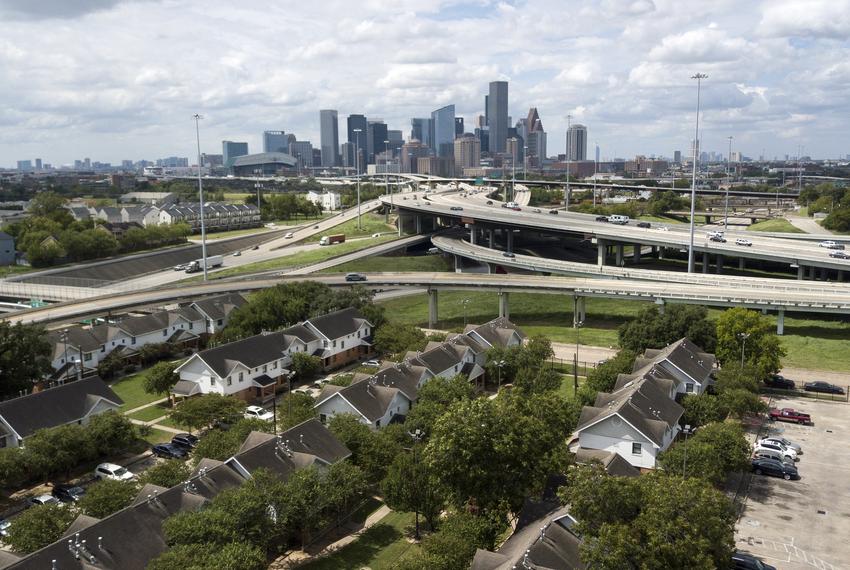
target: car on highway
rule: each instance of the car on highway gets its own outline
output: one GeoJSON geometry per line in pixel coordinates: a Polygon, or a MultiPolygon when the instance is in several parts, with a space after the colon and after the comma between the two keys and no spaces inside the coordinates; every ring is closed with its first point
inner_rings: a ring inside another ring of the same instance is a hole
{"type": "Polygon", "coordinates": [[[250,249],[253,250],[257,250],[259,249],[259,245],[255,245],[250,249]]]}
{"type": "Polygon", "coordinates": [[[194,448],[199,441],[198,437],[188,433],[181,433],[173,436],[171,440],[172,444],[182,447],[185,449],[190,450],[194,448]]]}
{"type": "Polygon", "coordinates": [[[822,393],[837,394],[843,395],[845,392],[844,388],[839,386],[822,381],[816,381],[812,382],[808,382],[804,384],[804,389],[805,391],[822,393]]]}
{"type": "Polygon", "coordinates": [[[502,253],[503,257],[510,258],[515,258],[515,253],[506,251],[502,253]]]}
{"type": "Polygon", "coordinates": [[[516,211],[522,211],[522,208],[519,206],[514,206],[509,209],[516,211]]]}
{"type": "Polygon", "coordinates": [[[850,254],[846,253],[845,251],[839,250],[834,250],[829,253],[829,257],[833,258],[844,259],[850,259],[850,254]]]}
{"type": "Polygon", "coordinates": [[[656,226],[654,229],[658,231],[669,231],[669,229],[668,227],[663,225],[658,225],[660,226],[656,226]]]}
{"type": "Polygon", "coordinates": [[[459,206],[451,206],[450,209],[452,211],[463,211],[463,207],[459,206]]]}
{"type": "Polygon", "coordinates": [[[797,454],[794,450],[787,448],[783,445],[778,443],[766,440],[760,440],[754,444],[754,452],[758,452],[762,450],[767,450],[782,454],[783,458],[792,461],[797,461],[797,454]]]}
{"type": "Polygon", "coordinates": [[[52,490],[52,495],[60,501],[68,503],[79,501],[85,493],[85,489],[79,486],[71,484],[54,484],[52,490]]]}
{"type": "Polygon", "coordinates": [[[735,552],[732,557],[732,570],[778,570],[774,566],[766,564],[756,557],[746,553],[739,552],[735,552]]]}
{"type": "Polygon", "coordinates": [[[749,240],[745,238],[736,238],[735,243],[736,245],[749,247],[752,246],[752,242],[749,240]]]}
{"type": "Polygon", "coordinates": [[[188,264],[180,264],[173,267],[174,272],[175,271],[183,271],[188,268],[188,264]]]}
{"type": "Polygon", "coordinates": [[[151,450],[154,456],[169,459],[182,459],[186,457],[188,453],[186,449],[171,443],[165,443],[163,444],[157,444],[152,446],[151,450]]]}
{"type": "Polygon", "coordinates": [[[314,225],[313,229],[319,229],[319,225],[314,225]]]}
{"type": "Polygon", "coordinates": [[[262,406],[251,405],[246,408],[244,415],[245,418],[250,419],[258,419],[266,421],[271,421],[274,417],[273,413],[261,407],[262,406]]]}
{"type": "Polygon", "coordinates": [[[360,273],[347,273],[345,276],[345,281],[350,282],[366,281],[367,277],[360,273]]]}
{"type": "Polygon", "coordinates": [[[651,228],[651,224],[649,222],[641,221],[636,224],[637,227],[642,228],[651,228]]]}
{"type": "Polygon", "coordinates": [[[550,210],[549,209],[549,214],[556,215],[557,215],[559,214],[558,210],[554,209],[550,210]]]}
{"type": "Polygon", "coordinates": [[[119,465],[111,463],[101,463],[96,468],[94,472],[94,476],[96,480],[109,479],[123,481],[131,480],[135,478],[134,474],[125,468],[119,465]]]}
{"type": "Polygon", "coordinates": [[[49,504],[58,504],[59,500],[52,495],[48,494],[44,494],[28,498],[26,503],[30,506],[37,506],[49,504]]]}
{"type": "Polygon", "coordinates": [[[293,232],[287,232],[284,236],[285,239],[290,239],[294,237],[294,236],[293,232]]]}
{"type": "Polygon", "coordinates": [[[773,388],[793,390],[796,389],[796,385],[794,381],[783,376],[778,374],[774,374],[768,378],[764,381],[765,385],[773,388]]]}
{"type": "Polygon", "coordinates": [[[607,216],[600,215],[595,217],[595,221],[600,222],[608,222],[609,220],[608,216],[607,216]]]}
{"type": "Polygon", "coordinates": [[[781,444],[787,448],[792,449],[796,452],[798,456],[802,454],[802,448],[800,444],[786,438],[779,436],[769,436],[762,439],[761,441],[771,442],[775,442],[781,444]]]}
{"type": "Polygon", "coordinates": [[[709,240],[715,242],[725,243],[727,242],[726,238],[722,235],[713,235],[709,237],[709,240]]]}
{"type": "Polygon", "coordinates": [[[534,208],[532,211],[535,213],[541,213],[541,209],[537,208],[534,208]]]}
{"type": "Polygon", "coordinates": [[[491,205],[493,204],[492,200],[487,200],[486,203],[487,205],[491,205]]]}
{"type": "Polygon", "coordinates": [[[238,257],[242,255],[241,251],[237,251],[233,253],[234,258],[235,257],[238,257]]]}
{"type": "Polygon", "coordinates": [[[818,243],[819,247],[823,247],[829,249],[844,249],[844,245],[839,243],[832,240],[825,240],[818,243]]]}
{"type": "Polygon", "coordinates": [[[792,408],[787,408],[779,409],[773,408],[769,410],[769,419],[775,421],[782,421],[801,424],[803,425],[813,423],[810,415],[806,413],[798,411],[792,408]]]}
{"type": "Polygon", "coordinates": [[[760,475],[764,474],[783,478],[786,480],[797,479],[801,478],[795,465],[774,459],[762,458],[756,458],[751,461],[752,470],[755,474],[760,475]]]}

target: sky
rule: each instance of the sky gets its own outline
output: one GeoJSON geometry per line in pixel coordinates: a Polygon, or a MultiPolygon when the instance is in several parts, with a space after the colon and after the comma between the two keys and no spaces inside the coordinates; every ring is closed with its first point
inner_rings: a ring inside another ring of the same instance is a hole
{"type": "Polygon", "coordinates": [[[702,150],[726,153],[731,135],[734,149],[754,158],[803,154],[827,159],[850,155],[850,0],[471,0],[263,0],[0,0],[0,167],[38,157],[56,166],[86,157],[104,162],[196,155],[194,113],[201,113],[201,151],[219,154],[222,140],[248,141],[250,152],[260,152],[262,130],[282,130],[319,145],[319,109],[338,109],[342,144],[347,114],[363,113],[409,135],[410,120],[452,102],[470,130],[473,119],[483,111],[489,81],[509,80],[509,111],[515,121],[536,106],[548,135],[548,154],[563,152],[567,115],[588,128],[589,152],[598,143],[603,158],[687,153],[695,128],[697,89],[694,73],[708,74],[700,89],[702,150]]]}

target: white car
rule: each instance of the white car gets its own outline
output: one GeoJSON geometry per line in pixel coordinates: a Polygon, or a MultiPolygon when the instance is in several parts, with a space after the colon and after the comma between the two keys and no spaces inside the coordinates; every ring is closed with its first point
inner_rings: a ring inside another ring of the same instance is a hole
{"type": "Polygon", "coordinates": [[[790,449],[795,451],[798,455],[802,454],[802,448],[800,444],[783,437],[777,436],[770,436],[762,439],[761,441],[771,442],[780,444],[790,449]]]}
{"type": "Polygon", "coordinates": [[[381,236],[381,234],[379,233],[374,233],[373,235],[372,233],[372,238],[377,238],[381,236]]]}
{"type": "Polygon", "coordinates": [[[655,228],[654,229],[658,231],[669,231],[669,229],[668,227],[663,225],[658,225],[660,226],[655,226],[655,228]]]}
{"type": "Polygon", "coordinates": [[[541,213],[541,210],[538,208],[534,208],[533,211],[535,213],[541,213]]]}
{"type": "Polygon", "coordinates": [[[381,361],[377,359],[371,359],[366,361],[362,364],[365,366],[369,366],[378,367],[381,365],[381,361]]]}
{"type": "Polygon", "coordinates": [[[738,238],[735,240],[735,244],[741,246],[752,246],[752,242],[750,240],[743,238],[738,238]]]}
{"type": "Polygon", "coordinates": [[[59,504],[58,499],[53,496],[49,494],[44,494],[28,499],[29,503],[34,506],[50,504],[59,504]]]}
{"type": "Polygon", "coordinates": [[[797,452],[790,448],[788,448],[781,444],[776,442],[766,441],[762,440],[754,444],[754,452],[757,453],[761,450],[767,450],[782,453],[785,459],[792,461],[797,461],[797,452]]]}
{"type": "Polygon", "coordinates": [[[293,232],[287,232],[284,236],[285,239],[290,239],[294,237],[294,236],[293,232]]]}
{"type": "Polygon", "coordinates": [[[134,479],[135,475],[124,467],[111,463],[102,463],[97,466],[94,472],[95,479],[109,479],[121,481],[126,481],[134,479]]]}
{"type": "Polygon", "coordinates": [[[819,247],[823,247],[829,249],[844,249],[843,245],[831,240],[827,240],[818,243],[819,247]]]}
{"type": "Polygon", "coordinates": [[[273,413],[259,406],[253,405],[247,407],[244,414],[244,417],[250,419],[258,419],[266,421],[272,421],[274,417],[273,413]]]}

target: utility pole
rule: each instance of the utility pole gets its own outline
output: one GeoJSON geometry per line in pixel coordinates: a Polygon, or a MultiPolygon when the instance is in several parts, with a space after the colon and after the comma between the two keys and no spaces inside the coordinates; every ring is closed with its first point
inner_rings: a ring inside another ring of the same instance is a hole
{"type": "Polygon", "coordinates": [[[693,273],[694,269],[694,240],[695,196],[696,184],[697,164],[699,156],[699,121],[701,80],[709,77],[705,74],[698,73],[690,78],[697,79],[698,84],[695,129],[695,135],[693,143],[693,163],[690,214],[689,244],[688,257],[688,273],[693,273]]]}
{"type": "Polygon", "coordinates": [[[568,113],[567,118],[566,145],[565,147],[566,157],[566,175],[565,198],[565,211],[569,211],[570,187],[570,167],[571,163],[570,158],[570,137],[571,119],[571,115],[568,113]]]}
{"type": "Polygon", "coordinates": [[[203,281],[207,281],[208,277],[206,245],[205,219],[203,190],[202,183],[201,168],[202,164],[199,137],[199,120],[203,118],[200,114],[195,114],[194,117],[196,124],[196,135],[198,158],[198,184],[199,190],[200,212],[201,235],[203,275],[203,281]]]}
{"type": "Polygon", "coordinates": [[[359,135],[362,131],[362,129],[353,129],[355,136],[355,156],[357,183],[357,220],[358,230],[362,230],[361,219],[361,209],[360,186],[360,177],[359,164],[360,160],[359,153],[359,135]]]}
{"type": "Polygon", "coordinates": [[[732,182],[731,167],[731,153],[733,136],[728,137],[729,143],[729,149],[727,159],[727,175],[728,179],[727,183],[727,187],[725,195],[724,220],[724,230],[728,228],[728,211],[729,197],[730,187],[732,182]]]}

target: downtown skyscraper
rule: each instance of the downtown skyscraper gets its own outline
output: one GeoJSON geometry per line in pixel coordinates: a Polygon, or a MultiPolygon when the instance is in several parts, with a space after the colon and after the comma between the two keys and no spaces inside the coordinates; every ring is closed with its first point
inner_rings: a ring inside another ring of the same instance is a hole
{"type": "Polygon", "coordinates": [[[568,144],[568,159],[571,161],[583,161],[587,160],[587,129],[584,125],[578,124],[571,125],[567,134],[568,144]]]}
{"type": "Polygon", "coordinates": [[[436,155],[440,157],[450,157],[454,155],[455,125],[455,106],[452,104],[443,107],[432,112],[431,117],[431,124],[433,131],[433,138],[431,141],[431,147],[436,155]]]}
{"type": "Polygon", "coordinates": [[[508,83],[505,81],[494,81],[489,84],[489,94],[486,100],[487,110],[487,119],[489,126],[489,151],[492,153],[501,153],[505,152],[509,125],[508,110],[508,83]]]}
{"type": "Polygon", "coordinates": [[[338,114],[336,110],[320,110],[320,134],[321,156],[321,165],[324,167],[332,167],[341,166],[339,151],[338,124],[338,114]]]}

